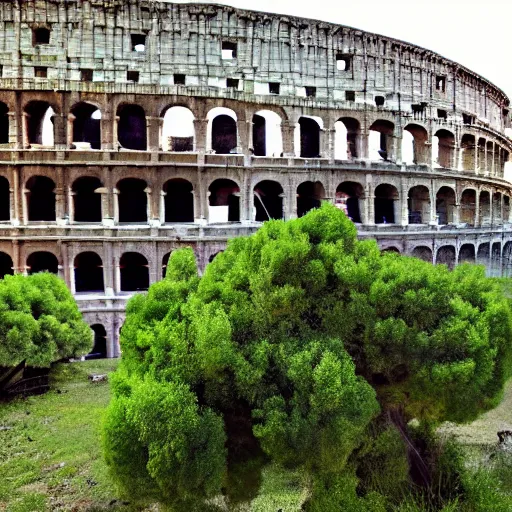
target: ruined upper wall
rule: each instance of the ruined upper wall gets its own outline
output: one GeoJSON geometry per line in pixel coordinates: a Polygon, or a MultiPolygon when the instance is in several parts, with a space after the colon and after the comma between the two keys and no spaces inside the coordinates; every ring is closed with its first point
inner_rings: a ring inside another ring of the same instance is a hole
{"type": "Polygon", "coordinates": [[[303,97],[313,94],[308,101],[347,108],[368,105],[409,113],[422,108],[435,118],[438,109],[445,111],[448,119],[467,122],[489,126],[502,132],[508,125],[508,99],[501,90],[471,71],[428,50],[383,36],[320,21],[236,9],[232,7],[208,4],[175,4],[163,1],[135,0],[0,0],[0,62],[3,78],[34,78],[33,87],[47,88],[47,81],[53,79],[76,81],[93,79],[100,90],[103,82],[121,83],[136,79],[139,84],[173,85],[184,78],[186,85],[219,88],[233,87],[250,95],[271,95],[272,84],[279,84],[279,93],[271,101],[279,103],[281,96],[301,104],[303,97]],[[50,44],[36,44],[33,32],[38,28],[50,29],[50,44]],[[222,59],[222,44],[236,48],[233,59],[222,59]],[[133,36],[142,37],[146,45],[143,52],[134,51],[133,36]]]}

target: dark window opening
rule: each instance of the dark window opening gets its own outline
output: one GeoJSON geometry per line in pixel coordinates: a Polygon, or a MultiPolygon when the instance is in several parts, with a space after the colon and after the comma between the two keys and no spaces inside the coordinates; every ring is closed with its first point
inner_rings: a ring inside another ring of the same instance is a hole
{"type": "Polygon", "coordinates": [[[306,97],[316,97],[316,87],[314,86],[305,86],[305,93],[306,97]]]}
{"type": "Polygon", "coordinates": [[[253,147],[255,156],[266,156],[266,121],[264,117],[256,114],[253,117],[253,147]]]}
{"type": "Polygon", "coordinates": [[[101,201],[101,194],[95,191],[103,186],[102,185],[99,179],[94,177],[81,177],[74,182],[72,187],[74,207],[74,221],[79,222],[102,222],[101,201]]]}
{"type": "Polygon", "coordinates": [[[438,249],[436,257],[436,264],[445,264],[450,270],[453,269],[456,263],[456,252],[454,246],[443,246],[438,249]]]}
{"type": "Polygon", "coordinates": [[[0,65],[0,78],[3,78],[3,73],[4,69],[3,65],[0,65]]]}
{"type": "Polygon", "coordinates": [[[37,45],[48,44],[50,43],[50,31],[48,28],[40,27],[41,28],[34,29],[33,32],[33,46],[37,45]]]}
{"type": "Polygon", "coordinates": [[[270,83],[269,84],[269,93],[279,95],[280,93],[280,83],[272,82],[270,83]]]}
{"type": "Polygon", "coordinates": [[[456,202],[455,193],[453,189],[446,186],[442,186],[439,190],[436,195],[436,213],[438,224],[443,225],[447,225],[453,223],[455,218],[454,214],[456,210],[456,202]]]}
{"type": "Polygon", "coordinates": [[[27,188],[28,216],[28,221],[56,221],[55,198],[55,184],[51,179],[43,176],[33,176],[28,181],[26,187],[27,188]]]}
{"type": "Polygon", "coordinates": [[[429,222],[430,218],[430,194],[428,188],[420,185],[410,188],[408,196],[408,220],[409,224],[425,224],[429,222]]]}
{"type": "Polygon", "coordinates": [[[226,84],[227,88],[229,88],[238,89],[239,85],[239,79],[227,78],[226,80],[226,84]]]}
{"type": "Polygon", "coordinates": [[[445,93],[446,91],[446,77],[442,76],[437,76],[436,79],[436,90],[445,93]]]}
{"type": "Polygon", "coordinates": [[[256,211],[255,220],[261,222],[273,219],[283,219],[283,190],[280,184],[274,181],[266,180],[257,184],[254,188],[254,204],[256,211]]]}
{"type": "Polygon", "coordinates": [[[127,81],[130,82],[138,83],[139,81],[139,71],[127,71],[127,81]]]}
{"type": "Polygon", "coordinates": [[[165,254],[162,260],[162,278],[165,278],[166,276],[167,267],[169,259],[171,255],[170,251],[169,253],[165,254]]]}
{"type": "Polygon", "coordinates": [[[345,91],[345,100],[347,101],[354,102],[355,100],[355,91],[345,91]]]}
{"type": "Polygon", "coordinates": [[[40,272],[46,271],[54,274],[58,274],[58,261],[55,255],[49,252],[43,251],[35,252],[30,255],[27,260],[28,274],[31,275],[40,272]]]}
{"type": "Polygon", "coordinates": [[[339,54],[337,55],[336,56],[336,66],[338,71],[349,71],[351,68],[351,63],[352,57],[348,55],[339,54]]]}
{"type": "Polygon", "coordinates": [[[73,122],[73,143],[77,142],[84,143],[89,143],[92,149],[101,149],[101,115],[99,110],[96,106],[86,103],[80,103],[72,108],[71,112],[75,118],[73,122]]]}
{"type": "Polygon", "coordinates": [[[104,281],[102,260],[99,255],[94,252],[83,252],[76,256],[74,263],[75,283],[75,288],[76,292],[104,292],[104,281]]]}
{"type": "Polygon", "coordinates": [[[131,34],[131,47],[132,51],[139,52],[144,52],[146,48],[145,49],[146,43],[146,35],[144,34],[131,34]]]}
{"type": "Polygon", "coordinates": [[[164,200],[165,212],[165,223],[182,222],[194,222],[194,204],[193,187],[191,183],[184,179],[177,178],[170,180],[165,183],[163,188],[166,195],[164,200]]]}
{"type": "Polygon", "coordinates": [[[230,60],[233,59],[237,58],[237,44],[232,42],[227,41],[223,41],[222,44],[222,59],[230,60]]]}
{"type": "Polygon", "coordinates": [[[383,96],[375,96],[375,102],[376,106],[381,107],[379,106],[384,106],[385,102],[385,97],[383,96]]]}
{"type": "Polygon", "coordinates": [[[94,344],[92,349],[90,353],[86,357],[86,359],[99,359],[107,357],[107,353],[106,332],[104,327],[100,324],[96,324],[91,326],[94,333],[94,344]]]}
{"type": "Polygon", "coordinates": [[[4,177],[0,177],[0,221],[10,221],[10,192],[9,181],[4,177]]]}
{"type": "Polygon", "coordinates": [[[359,183],[353,182],[342,182],[337,188],[336,193],[335,206],[345,212],[346,215],[355,223],[361,223],[360,207],[360,203],[364,195],[364,189],[359,183]]]}
{"type": "Polygon", "coordinates": [[[122,255],[120,261],[121,291],[141,291],[149,289],[149,269],[147,260],[143,255],[133,252],[127,252],[122,255]]]}
{"type": "Polygon", "coordinates": [[[438,119],[442,119],[446,120],[447,118],[447,110],[437,109],[437,115],[438,119]]]}
{"type": "Polygon", "coordinates": [[[502,113],[503,117],[508,118],[509,114],[510,113],[508,109],[503,109],[502,113]]]}
{"type": "Polygon", "coordinates": [[[212,122],[212,150],[218,154],[228,154],[236,152],[237,144],[237,130],[236,121],[230,116],[222,114],[214,118],[212,122]]]}
{"type": "Polygon", "coordinates": [[[147,223],[147,204],[146,181],[135,178],[125,178],[119,182],[117,186],[118,192],[118,201],[119,223],[147,223]]]}
{"type": "Polygon", "coordinates": [[[301,144],[300,151],[300,157],[307,158],[316,158],[320,156],[319,152],[320,150],[320,128],[318,124],[315,120],[308,118],[302,117],[299,119],[300,133],[300,140],[301,144]]]}
{"type": "Polygon", "coordinates": [[[186,75],[184,74],[174,74],[174,84],[177,85],[185,85],[186,77],[186,75]]]}
{"type": "Polygon", "coordinates": [[[411,107],[413,113],[415,114],[419,114],[424,112],[425,110],[425,105],[421,104],[412,104],[411,107]]]}
{"type": "Polygon", "coordinates": [[[93,70],[91,69],[81,69],[80,71],[81,81],[88,82],[92,82],[93,80],[93,70]]]}
{"type": "Polygon", "coordinates": [[[319,182],[314,182],[308,181],[300,184],[297,189],[297,216],[301,217],[313,209],[320,207],[322,199],[325,197],[325,191],[323,185],[319,182]]]}
{"type": "Polygon", "coordinates": [[[13,263],[11,257],[7,254],[3,252],[0,252],[0,278],[4,278],[7,275],[12,275],[14,274],[13,263]]]}
{"type": "Polygon", "coordinates": [[[473,125],[475,121],[475,117],[472,115],[467,114],[463,113],[462,115],[463,119],[463,123],[469,125],[473,125]]]}
{"type": "Polygon", "coordinates": [[[398,199],[398,191],[394,186],[386,184],[382,184],[375,188],[374,212],[375,210],[375,223],[378,224],[395,223],[395,204],[398,199]]]}
{"type": "Polygon", "coordinates": [[[34,101],[29,103],[25,109],[27,116],[26,120],[27,124],[28,140],[29,144],[42,144],[43,140],[43,125],[46,114],[51,107],[48,103],[41,101],[34,101]]]}
{"type": "Polygon", "coordinates": [[[147,132],[145,112],[139,105],[123,105],[118,110],[119,121],[118,122],[118,140],[123,148],[135,150],[147,150],[147,132]]]}
{"type": "MultiPolygon", "coordinates": [[[[227,212],[220,212],[213,217],[220,222],[236,222],[240,221],[240,190],[237,184],[231,180],[225,179],[216,179],[209,187],[209,203],[210,207],[227,207],[227,212]]],[[[210,214],[210,222],[213,216],[210,214]]]]}
{"type": "Polygon", "coordinates": [[[4,144],[9,143],[9,123],[8,108],[6,104],[0,102],[0,144],[4,144]]]}
{"type": "Polygon", "coordinates": [[[35,67],[34,69],[34,73],[36,78],[47,78],[47,67],[35,67]]]}

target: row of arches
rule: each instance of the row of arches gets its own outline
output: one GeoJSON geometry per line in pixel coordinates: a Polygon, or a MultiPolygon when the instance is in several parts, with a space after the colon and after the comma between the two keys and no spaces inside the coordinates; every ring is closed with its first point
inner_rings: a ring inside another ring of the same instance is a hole
{"type": "MultiPolygon", "coordinates": [[[[501,174],[509,156],[508,150],[494,141],[467,132],[458,137],[451,129],[441,127],[430,134],[426,127],[417,123],[409,123],[399,130],[391,120],[375,120],[364,135],[360,121],[352,117],[341,117],[334,123],[332,143],[322,142],[325,127],[322,117],[303,115],[291,129],[295,156],[306,158],[325,157],[328,146],[333,146],[332,157],[337,160],[350,160],[356,158],[365,158],[446,168],[501,174]]],[[[164,151],[193,151],[201,148],[206,151],[221,154],[242,153],[237,115],[234,110],[223,107],[214,107],[207,113],[204,132],[201,120],[197,120],[191,110],[182,106],[170,106],[163,110],[158,120],[158,148],[164,151]]],[[[252,116],[247,145],[251,153],[256,156],[283,156],[283,129],[281,116],[272,110],[260,110],[252,116]]],[[[102,143],[101,111],[97,106],[86,102],[80,102],[72,107],[68,116],[68,145],[81,149],[101,149],[102,143]]],[[[123,103],[117,109],[115,119],[115,136],[120,147],[132,150],[147,150],[150,120],[141,105],[123,103]]],[[[39,100],[29,102],[24,108],[25,136],[28,145],[53,146],[55,140],[54,111],[49,102],[39,100]]],[[[0,143],[7,143],[9,139],[9,123],[7,106],[0,102],[0,143]]]]}
{"type": "MultiPolygon", "coordinates": [[[[438,224],[443,225],[463,223],[472,226],[508,222],[510,218],[510,196],[497,191],[466,189],[458,196],[453,188],[444,185],[435,191],[425,185],[417,185],[409,188],[406,197],[402,197],[397,187],[389,183],[378,184],[371,192],[358,182],[344,181],[337,186],[334,198],[328,198],[323,184],[319,181],[305,181],[298,185],[295,192],[296,200],[287,213],[285,206],[285,194],[283,184],[273,180],[261,180],[252,189],[252,220],[263,221],[304,215],[325,200],[332,201],[356,223],[373,224],[438,224]],[[408,217],[402,218],[404,210],[408,217]]],[[[174,178],[165,182],[160,193],[160,218],[162,223],[192,223],[197,216],[196,198],[193,184],[184,178],[174,178]]],[[[151,189],[146,181],[140,178],[122,178],[114,188],[116,216],[118,223],[147,223],[149,219],[149,205],[151,189]]],[[[70,188],[72,222],[101,223],[103,218],[102,194],[107,192],[99,178],[84,176],[74,181],[70,188]]],[[[231,179],[220,178],[211,182],[207,189],[209,223],[236,222],[243,220],[241,203],[243,196],[239,185],[231,179]]],[[[55,182],[46,176],[33,176],[27,181],[25,190],[27,214],[27,221],[56,221],[56,205],[55,182]]],[[[0,220],[9,220],[9,184],[6,178],[0,176],[0,220]]]]}

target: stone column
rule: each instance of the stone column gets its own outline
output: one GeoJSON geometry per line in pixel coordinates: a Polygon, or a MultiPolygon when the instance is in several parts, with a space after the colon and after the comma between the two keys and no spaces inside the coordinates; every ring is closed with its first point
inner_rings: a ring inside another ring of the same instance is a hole
{"type": "Polygon", "coordinates": [[[117,144],[117,134],[115,130],[116,126],[115,115],[114,117],[102,113],[102,117],[100,121],[101,133],[101,149],[107,151],[112,151],[117,144]]]}
{"type": "Polygon", "coordinates": [[[56,222],[59,224],[66,224],[67,218],[65,211],[65,197],[63,187],[59,186],[55,188],[55,194],[56,222]]]}
{"type": "Polygon", "coordinates": [[[104,276],[105,296],[114,296],[114,264],[112,242],[103,242],[104,254],[105,260],[104,269],[104,276]]]}
{"type": "Polygon", "coordinates": [[[52,117],[54,128],[54,147],[59,150],[66,149],[67,143],[67,134],[66,136],[67,118],[62,114],[54,114],[52,117]]]}
{"type": "Polygon", "coordinates": [[[23,273],[25,269],[22,265],[20,259],[20,254],[19,241],[17,240],[12,240],[12,252],[13,270],[15,274],[22,273],[23,273]]]}
{"type": "Polygon", "coordinates": [[[475,200],[475,213],[474,226],[476,227],[480,227],[480,191],[476,189],[475,200]]]}
{"type": "Polygon", "coordinates": [[[28,224],[29,214],[29,202],[30,190],[26,188],[24,188],[22,192],[22,218],[23,216],[22,222],[23,226],[28,224]]]}
{"type": "Polygon", "coordinates": [[[93,191],[97,194],[101,194],[101,208],[102,224],[105,226],[112,226],[114,223],[113,218],[110,214],[109,203],[109,198],[108,189],[105,187],[101,187],[93,191]]]}
{"type": "Polygon", "coordinates": [[[66,144],[69,149],[75,141],[73,141],[74,135],[74,124],[76,117],[76,116],[70,113],[67,116],[67,139],[66,144]]]}
{"type": "Polygon", "coordinates": [[[370,225],[375,225],[375,200],[373,184],[368,182],[365,188],[365,199],[366,219],[365,224],[370,225]]]}
{"type": "Polygon", "coordinates": [[[28,127],[30,116],[27,112],[23,112],[22,117],[22,147],[25,149],[30,147],[30,142],[29,138],[28,127]]]}
{"type": "Polygon", "coordinates": [[[459,203],[455,203],[453,213],[453,222],[456,224],[460,223],[460,212],[461,204],[459,203]]]}
{"type": "MultiPolygon", "coordinates": [[[[159,208],[160,225],[164,225],[165,223],[165,198],[167,194],[163,189],[160,193],[159,208]]],[[[194,202],[194,210],[195,208],[195,200],[194,202]]],[[[194,217],[195,219],[195,214],[194,217]]]]}
{"type": "Polygon", "coordinates": [[[147,138],[147,149],[152,152],[157,152],[162,150],[161,143],[160,139],[161,127],[163,123],[163,119],[158,117],[152,117],[146,116],[147,138]]]}
{"type": "Polygon", "coordinates": [[[436,198],[433,193],[433,187],[431,186],[429,191],[430,201],[430,224],[433,225],[437,225],[438,223],[436,208],[436,198]]]}
{"type": "Polygon", "coordinates": [[[68,187],[68,199],[69,211],[69,215],[68,219],[70,225],[74,223],[74,197],[76,193],[72,191],[71,187],[68,187]]]}
{"type": "Polygon", "coordinates": [[[114,292],[117,296],[121,291],[121,284],[120,263],[120,259],[118,256],[114,256],[114,276],[113,274],[114,282],[114,292]]]}
{"type": "Polygon", "coordinates": [[[479,138],[475,137],[475,141],[474,160],[474,170],[475,174],[479,175],[479,152],[478,139],[479,138]]]}
{"type": "Polygon", "coordinates": [[[203,165],[205,160],[205,154],[207,146],[207,135],[208,119],[194,119],[194,151],[198,153],[198,165],[203,165]]]}
{"type": "Polygon", "coordinates": [[[113,220],[115,226],[119,224],[119,191],[116,187],[113,190],[113,200],[114,212],[114,216],[113,220]]]}
{"type": "Polygon", "coordinates": [[[290,213],[288,209],[289,205],[289,200],[288,202],[285,192],[281,194],[278,196],[282,198],[282,211],[283,219],[287,221],[290,217],[290,213]]]}
{"type": "Polygon", "coordinates": [[[294,141],[295,125],[287,121],[282,121],[282,130],[283,152],[283,156],[288,157],[294,157],[295,155],[294,141]]]}
{"type": "Polygon", "coordinates": [[[401,206],[401,216],[400,220],[395,217],[395,223],[399,223],[403,226],[409,225],[408,224],[408,186],[402,183],[401,190],[400,199],[399,199],[401,206]]]}
{"type": "Polygon", "coordinates": [[[21,133],[19,133],[18,128],[19,128],[18,123],[19,116],[18,116],[17,112],[11,112],[10,110],[7,114],[8,118],[9,128],[8,140],[10,145],[17,149],[22,146],[21,138],[21,133]]]}
{"type": "Polygon", "coordinates": [[[361,158],[365,159],[369,159],[369,130],[361,130],[361,137],[360,135],[361,143],[361,152],[360,154],[361,158]]]}
{"type": "MultiPolygon", "coordinates": [[[[150,187],[146,187],[144,191],[146,193],[147,209],[147,223],[150,224],[153,222],[153,218],[152,214],[153,210],[152,199],[152,190],[150,187]]],[[[157,220],[158,222],[158,217],[157,220]]]]}

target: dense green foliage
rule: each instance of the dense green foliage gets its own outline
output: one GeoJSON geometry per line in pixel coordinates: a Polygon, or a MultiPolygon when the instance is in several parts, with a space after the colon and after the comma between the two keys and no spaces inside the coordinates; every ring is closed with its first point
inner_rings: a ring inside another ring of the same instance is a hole
{"type": "Polygon", "coordinates": [[[233,239],[199,279],[190,248],[171,254],[166,279],[130,301],[122,334],[123,361],[114,381],[114,395],[104,429],[106,459],[119,486],[131,497],[157,500],[175,509],[201,510],[206,499],[222,493],[230,504],[250,499],[258,491],[261,468],[270,462],[302,470],[310,483],[306,511],[383,510],[413,488],[431,488],[438,459],[429,452],[431,426],[443,420],[468,421],[497,404],[511,368],[511,313],[497,285],[484,277],[483,268],[462,265],[453,271],[415,259],[380,253],[374,241],[357,242],[355,226],[336,208],[326,205],[295,221],[268,221],[253,237],[233,239]],[[420,426],[416,432],[408,423],[413,417],[420,426]]]}
{"type": "Polygon", "coordinates": [[[91,351],[93,339],[92,331],[83,320],[76,303],[63,280],[50,273],[38,273],[27,277],[22,275],[6,276],[0,282],[0,365],[5,367],[14,366],[24,360],[29,366],[45,367],[57,360],[75,355],[81,355],[91,351]]]}

